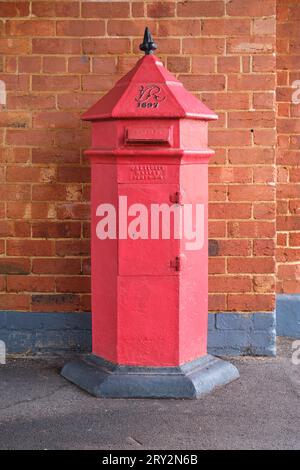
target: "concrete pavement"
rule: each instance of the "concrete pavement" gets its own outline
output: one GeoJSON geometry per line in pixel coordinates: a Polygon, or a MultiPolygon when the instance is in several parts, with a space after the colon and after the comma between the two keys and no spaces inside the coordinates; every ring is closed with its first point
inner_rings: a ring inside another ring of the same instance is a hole
{"type": "Polygon", "coordinates": [[[300,449],[300,366],[293,365],[291,361],[293,340],[280,338],[278,342],[278,358],[265,358],[241,357],[231,360],[240,370],[241,379],[215,391],[199,400],[187,400],[97,399],[76,388],[58,374],[66,358],[10,358],[5,366],[0,364],[0,449],[103,449],[108,450],[121,449],[194,450],[207,449],[300,449]]]}

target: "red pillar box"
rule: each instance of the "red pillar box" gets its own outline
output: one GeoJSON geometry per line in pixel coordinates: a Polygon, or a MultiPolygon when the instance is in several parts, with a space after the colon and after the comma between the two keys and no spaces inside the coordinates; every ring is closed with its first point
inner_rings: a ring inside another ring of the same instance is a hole
{"type": "Polygon", "coordinates": [[[208,250],[207,217],[208,187],[207,177],[209,156],[214,152],[207,147],[208,121],[217,119],[216,115],[186,90],[180,82],[164,68],[159,59],[152,54],[155,45],[147,29],[142,47],[146,54],[127,75],[117,82],[114,88],[83,115],[83,119],[92,122],[92,147],[85,154],[91,158],[92,176],[92,354],[81,360],[69,363],[63,369],[63,376],[95,396],[118,397],[154,397],[193,398],[238,378],[238,371],[233,365],[207,354],[208,290],[208,250]]]}

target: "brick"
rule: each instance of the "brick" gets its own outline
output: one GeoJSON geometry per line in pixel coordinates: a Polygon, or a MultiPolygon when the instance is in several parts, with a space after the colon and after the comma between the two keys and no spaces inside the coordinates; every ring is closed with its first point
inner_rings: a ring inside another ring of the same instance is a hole
{"type": "Polygon", "coordinates": [[[219,240],[218,245],[219,243],[219,255],[222,256],[250,256],[252,253],[251,243],[250,240],[233,239],[229,239],[227,240],[219,240]]]}
{"type": "Polygon", "coordinates": [[[209,2],[205,1],[195,1],[191,2],[183,1],[179,1],[177,7],[177,15],[184,17],[218,17],[223,16],[224,12],[224,2],[216,0],[210,0],[209,2]]]}
{"type": "MultiPolygon", "coordinates": [[[[211,73],[215,72],[215,58],[213,57],[201,57],[195,56],[193,57],[192,58],[192,72],[196,74],[211,73]]],[[[168,58],[168,62],[170,59],[172,58],[168,58]]]]}
{"type": "Polygon", "coordinates": [[[32,200],[35,201],[46,201],[55,200],[53,201],[65,200],[66,196],[66,188],[64,185],[56,184],[47,184],[49,185],[41,184],[35,184],[32,189],[32,200]]]}
{"type": "Polygon", "coordinates": [[[225,258],[209,258],[209,271],[208,269],[209,274],[224,274],[225,272],[225,258]]]}
{"type": "Polygon", "coordinates": [[[209,218],[214,219],[223,219],[227,220],[230,219],[234,219],[238,216],[239,219],[247,219],[251,217],[252,209],[252,203],[231,203],[227,202],[217,203],[209,203],[209,218]]]}
{"type": "MultiPolygon", "coordinates": [[[[104,75],[106,74],[110,74],[108,75],[115,73],[117,69],[116,66],[116,59],[113,57],[93,57],[92,62],[92,71],[95,73],[104,75]]],[[[118,71],[121,72],[124,70],[123,67],[118,67],[118,71]]],[[[122,58],[119,58],[119,64],[121,59],[122,58]]]]}
{"type": "Polygon", "coordinates": [[[30,40],[27,38],[0,38],[0,54],[4,54],[21,55],[28,54],[30,50],[30,40]]]}
{"type": "Polygon", "coordinates": [[[235,56],[230,56],[228,57],[218,57],[217,62],[217,68],[219,73],[225,73],[240,72],[240,58],[235,56]]]}
{"type": "Polygon", "coordinates": [[[253,245],[253,252],[254,256],[274,256],[275,254],[275,244],[274,240],[268,239],[263,239],[259,240],[254,240],[253,245]]]}
{"type": "Polygon", "coordinates": [[[238,293],[247,292],[252,292],[252,284],[250,276],[218,276],[214,275],[209,277],[209,292],[214,293],[225,293],[223,292],[229,293],[240,292],[238,293]]]}
{"type": "MultiPolygon", "coordinates": [[[[275,96],[273,92],[263,92],[259,93],[259,92],[253,94],[253,108],[256,109],[274,109],[275,96]]],[[[269,126],[264,126],[267,127],[269,126]]]]}
{"type": "Polygon", "coordinates": [[[32,222],[32,238],[75,238],[80,236],[81,232],[81,226],[80,222],[46,222],[43,221],[39,222],[32,222]]]}
{"type": "Polygon", "coordinates": [[[227,183],[247,183],[252,182],[252,172],[251,168],[233,167],[235,168],[218,168],[210,168],[209,177],[209,183],[216,183],[220,182],[227,183]]]}
{"type": "Polygon", "coordinates": [[[113,36],[143,36],[144,30],[146,25],[148,26],[154,36],[157,33],[156,22],[149,20],[146,22],[142,21],[130,20],[117,20],[111,19],[113,20],[108,20],[107,27],[107,31],[108,35],[113,36]]]}
{"type": "Polygon", "coordinates": [[[210,107],[216,110],[222,109],[223,110],[232,109],[236,110],[241,109],[249,109],[250,105],[250,97],[249,93],[236,92],[226,93],[213,94],[211,92],[210,94],[206,93],[202,94],[202,98],[203,102],[207,104],[210,107]]]}
{"type": "Polygon", "coordinates": [[[29,15],[29,10],[30,2],[28,1],[2,1],[0,5],[0,15],[2,18],[15,17],[25,17],[29,15]]]}
{"type": "Polygon", "coordinates": [[[19,73],[39,73],[41,70],[41,59],[40,57],[32,56],[26,56],[22,57],[18,57],[18,69],[19,73]]]}
{"type": "Polygon", "coordinates": [[[32,36],[33,31],[35,36],[51,36],[55,35],[55,22],[47,20],[31,20],[25,19],[27,20],[8,20],[6,23],[6,34],[13,37],[18,36],[32,36]]]}
{"type": "Polygon", "coordinates": [[[77,258],[66,258],[62,259],[50,258],[35,258],[32,262],[32,272],[36,274],[65,274],[63,275],[71,274],[73,275],[81,273],[81,260],[77,258]]]}
{"type": "Polygon", "coordinates": [[[78,295],[70,294],[33,294],[31,300],[31,305],[32,311],[43,311],[60,312],[75,311],[79,310],[80,299],[78,295]]]}
{"type": "Polygon", "coordinates": [[[266,35],[274,35],[276,30],[276,18],[274,17],[271,17],[267,18],[257,18],[253,20],[253,34],[261,36],[266,35]]]}
{"type": "Polygon", "coordinates": [[[28,274],[30,270],[30,259],[21,257],[17,258],[12,258],[6,257],[4,258],[0,258],[0,273],[3,274],[18,274],[16,275],[24,274],[28,274]]]}
{"type": "Polygon", "coordinates": [[[32,14],[38,17],[75,17],[79,16],[79,1],[58,1],[60,2],[52,1],[33,1],[32,4],[32,14]]]}
{"type": "Polygon", "coordinates": [[[86,56],[82,55],[84,56],[77,57],[73,57],[69,58],[68,63],[68,72],[73,73],[89,73],[90,71],[90,58],[86,56]]]}
{"type": "Polygon", "coordinates": [[[228,309],[234,311],[273,311],[275,306],[275,296],[270,294],[228,294],[228,309]]]}
{"type": "MultiPolygon", "coordinates": [[[[274,145],[276,137],[276,133],[275,129],[255,129],[253,134],[254,140],[254,144],[257,145],[264,145],[269,146],[273,143],[274,145]]],[[[268,149],[271,150],[272,152],[272,149],[268,149]]]]}
{"type": "Polygon", "coordinates": [[[30,302],[30,297],[31,296],[24,294],[17,293],[19,294],[11,293],[2,293],[0,294],[0,298],[1,308],[4,310],[23,310],[27,311],[29,310],[30,302]]]}
{"type": "Polygon", "coordinates": [[[12,201],[25,200],[29,201],[30,199],[31,193],[31,189],[29,184],[3,184],[1,185],[0,186],[0,200],[5,201],[12,201]]]}
{"type": "Polygon", "coordinates": [[[56,32],[57,36],[73,36],[71,37],[77,36],[81,37],[88,36],[101,36],[105,35],[105,20],[60,20],[62,21],[57,21],[56,26],[56,32]]]}
{"type": "Polygon", "coordinates": [[[248,17],[249,16],[259,17],[262,16],[271,16],[276,14],[275,3],[273,0],[265,0],[262,2],[259,0],[252,0],[251,3],[245,3],[245,0],[230,0],[226,5],[226,11],[227,15],[232,16],[245,16],[246,13],[248,17]]]}
{"type": "Polygon", "coordinates": [[[300,246],[300,232],[297,232],[293,233],[293,232],[289,234],[289,245],[293,247],[296,246],[300,246]]]}
{"type": "Polygon", "coordinates": [[[18,166],[9,166],[7,169],[7,182],[33,182],[39,179],[40,172],[39,168],[26,167],[22,167],[18,166]]]}
{"type": "Polygon", "coordinates": [[[158,34],[161,36],[182,36],[186,35],[187,30],[191,36],[196,36],[200,35],[200,20],[179,20],[171,19],[173,20],[160,21],[158,25],[158,34]]]}
{"type": "Polygon", "coordinates": [[[10,256],[50,256],[54,254],[54,246],[52,241],[46,240],[19,240],[13,239],[15,240],[7,240],[7,254],[10,256]]]}
{"type": "Polygon", "coordinates": [[[219,36],[242,36],[244,35],[249,36],[250,34],[251,23],[250,18],[236,19],[230,18],[228,19],[204,19],[201,32],[204,36],[208,35],[219,36]]]}
{"type": "Polygon", "coordinates": [[[66,72],[66,58],[62,57],[53,57],[49,56],[51,57],[44,57],[43,60],[43,72],[48,73],[62,73],[66,72]]]}
{"type": "Polygon", "coordinates": [[[108,39],[103,38],[103,39],[82,39],[83,54],[111,54],[126,53],[130,52],[131,48],[129,39],[121,38],[112,38],[108,39]]]}
{"type": "Polygon", "coordinates": [[[83,91],[98,91],[99,89],[107,91],[111,89],[116,80],[115,77],[107,75],[84,75],[82,78],[82,87],[83,91]]]}
{"type": "Polygon", "coordinates": [[[265,202],[260,204],[255,204],[253,208],[253,215],[254,219],[268,219],[273,220],[275,219],[276,211],[276,207],[274,202],[266,203],[265,202]]]}
{"type": "Polygon", "coordinates": [[[168,70],[169,70],[174,73],[185,73],[190,71],[190,64],[191,62],[189,57],[184,57],[177,56],[173,57],[168,57],[167,64],[168,70]]]}
{"type": "Polygon", "coordinates": [[[227,146],[238,147],[242,145],[250,145],[251,141],[251,133],[247,131],[233,131],[225,129],[221,131],[210,131],[210,145],[215,146],[227,146]]]}
{"type": "Polygon", "coordinates": [[[248,129],[250,127],[253,129],[258,127],[271,128],[275,127],[275,113],[272,111],[247,111],[241,112],[243,111],[233,112],[233,111],[228,113],[228,128],[244,128],[248,129]]]}
{"type": "MultiPolygon", "coordinates": [[[[146,5],[147,17],[151,18],[152,17],[156,18],[169,17],[173,17],[175,14],[175,3],[170,1],[166,2],[160,2],[152,2],[146,5]]],[[[134,2],[132,6],[136,5],[134,4],[134,2]]]]}
{"type": "Polygon", "coordinates": [[[235,149],[230,148],[228,152],[228,158],[230,163],[234,165],[243,164],[247,165],[272,164],[274,161],[275,156],[274,149],[270,148],[247,148],[243,149],[239,148],[235,149]]]}
{"type": "Polygon", "coordinates": [[[56,285],[56,291],[66,293],[70,292],[71,293],[89,293],[91,289],[90,281],[90,277],[84,276],[67,276],[65,277],[57,277],[55,281],[56,285]]]}
{"type": "Polygon", "coordinates": [[[274,89],[275,83],[275,76],[268,74],[246,74],[242,75],[230,75],[228,78],[228,90],[270,90],[274,89]]]}
{"type": "Polygon", "coordinates": [[[271,55],[265,55],[261,56],[254,56],[252,60],[253,60],[252,64],[253,70],[253,72],[274,72],[276,68],[276,60],[275,56],[271,55]]]}
{"type": "Polygon", "coordinates": [[[47,112],[43,111],[38,113],[34,115],[33,122],[34,127],[38,129],[39,128],[64,128],[69,129],[74,128],[78,128],[80,122],[78,114],[73,113],[69,112],[47,112]]]}
{"type": "Polygon", "coordinates": [[[223,311],[227,309],[227,296],[224,294],[215,294],[215,293],[209,295],[208,306],[209,311],[223,311]]]}
{"type": "Polygon", "coordinates": [[[48,131],[28,129],[24,129],[20,130],[7,130],[6,135],[6,143],[10,145],[10,144],[22,146],[30,144],[31,145],[46,145],[44,144],[52,145],[54,141],[54,136],[48,131]]]}
{"type": "Polygon", "coordinates": [[[53,277],[47,276],[9,275],[7,278],[7,291],[10,292],[52,292],[55,288],[55,281],[53,277]]]}
{"type": "Polygon", "coordinates": [[[30,93],[25,95],[18,95],[16,94],[8,97],[8,105],[10,109],[27,110],[48,109],[52,109],[55,105],[55,95],[50,95],[44,94],[42,95],[30,93]]]}
{"type": "Polygon", "coordinates": [[[275,235],[275,230],[273,222],[268,222],[270,221],[265,222],[259,221],[261,222],[253,221],[236,221],[232,222],[228,222],[228,236],[235,238],[262,238],[260,237],[273,238],[275,235]]]}
{"type": "Polygon", "coordinates": [[[93,2],[84,2],[82,5],[82,17],[91,18],[95,17],[98,18],[124,18],[129,17],[130,9],[128,2],[109,2],[105,3],[93,2]]]}
{"type": "Polygon", "coordinates": [[[32,43],[32,52],[35,54],[81,54],[81,46],[80,39],[60,38],[46,38],[48,39],[40,38],[33,38],[32,43]]]}
{"type": "Polygon", "coordinates": [[[55,243],[56,254],[59,256],[86,256],[90,254],[90,244],[89,240],[56,240],[55,243]]]}
{"type": "Polygon", "coordinates": [[[32,75],[32,87],[33,91],[57,91],[65,89],[71,90],[75,91],[80,89],[80,81],[78,76],[72,75],[57,75],[59,76],[51,75],[32,75]]]}
{"type": "Polygon", "coordinates": [[[85,168],[81,167],[73,167],[67,166],[69,167],[60,167],[58,170],[58,181],[61,182],[89,182],[90,180],[90,168],[88,167],[85,168]]]}
{"type": "Polygon", "coordinates": [[[224,54],[225,50],[225,40],[222,38],[192,38],[194,39],[187,38],[182,39],[182,45],[183,53],[202,55],[224,54]]]}
{"type": "Polygon", "coordinates": [[[86,93],[79,93],[73,94],[64,93],[58,95],[58,109],[71,110],[85,110],[89,108],[93,104],[95,100],[95,95],[86,93]]]}
{"type": "Polygon", "coordinates": [[[229,54],[244,54],[250,55],[255,54],[270,53],[268,54],[274,53],[275,49],[275,42],[273,38],[269,37],[255,37],[249,36],[247,39],[246,36],[242,38],[227,38],[227,50],[229,54]]]}
{"type": "Polygon", "coordinates": [[[10,112],[2,111],[0,114],[0,127],[24,128],[28,127],[30,122],[30,117],[28,113],[20,112],[10,112]]]}
{"type": "Polygon", "coordinates": [[[225,79],[224,75],[219,75],[215,74],[214,76],[210,78],[209,82],[207,82],[207,75],[192,75],[179,75],[179,79],[184,85],[187,89],[191,91],[195,91],[203,89],[214,91],[221,90],[225,90],[225,79]]]}
{"type": "Polygon", "coordinates": [[[82,311],[87,312],[91,312],[91,295],[89,294],[83,294],[85,295],[80,295],[80,307],[82,311]]]}
{"type": "Polygon", "coordinates": [[[275,288],[276,281],[275,276],[269,275],[259,275],[253,277],[253,288],[254,292],[261,293],[268,293],[272,294],[274,292],[275,288]]]}
{"type": "Polygon", "coordinates": [[[296,216],[292,215],[294,216],[281,216],[277,217],[277,229],[280,231],[296,231],[300,230],[300,219],[298,215],[296,216]]]}

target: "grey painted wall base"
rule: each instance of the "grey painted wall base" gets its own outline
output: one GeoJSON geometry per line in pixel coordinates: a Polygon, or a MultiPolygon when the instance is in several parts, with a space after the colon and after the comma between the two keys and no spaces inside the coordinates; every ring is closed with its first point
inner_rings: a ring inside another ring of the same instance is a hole
{"type": "Polygon", "coordinates": [[[214,357],[207,355],[192,362],[176,367],[148,367],[126,366],[113,364],[93,355],[89,355],[84,358],[66,364],[62,371],[61,375],[95,397],[123,398],[197,398],[212,391],[216,387],[225,385],[239,378],[238,370],[230,363],[214,357]]]}
{"type": "Polygon", "coordinates": [[[236,356],[240,355],[261,356],[276,356],[276,323],[275,312],[268,313],[262,312],[249,314],[241,313],[227,313],[209,314],[208,345],[208,352],[211,354],[236,356]]]}
{"type": "Polygon", "coordinates": [[[6,342],[6,348],[8,353],[52,353],[68,351],[85,352],[91,351],[91,317],[90,313],[79,313],[75,312],[65,313],[36,313],[26,312],[0,311],[0,339],[6,342]]]}
{"type": "MultiPolygon", "coordinates": [[[[8,353],[55,353],[76,351],[81,352],[91,352],[91,315],[87,313],[39,313],[4,311],[0,311],[0,340],[5,341],[8,353]]],[[[275,313],[255,313],[251,314],[227,313],[218,314],[209,314],[208,347],[208,353],[216,355],[260,355],[275,356],[276,350],[275,313]]]]}
{"type": "Polygon", "coordinates": [[[299,339],[300,337],[300,294],[296,294],[290,295],[281,294],[277,296],[276,307],[277,331],[277,336],[286,336],[299,339]]]}

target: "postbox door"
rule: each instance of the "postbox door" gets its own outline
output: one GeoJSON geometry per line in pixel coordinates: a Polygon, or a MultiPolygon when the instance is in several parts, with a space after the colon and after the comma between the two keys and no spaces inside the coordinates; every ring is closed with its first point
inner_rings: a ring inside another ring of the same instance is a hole
{"type": "MultiPolygon", "coordinates": [[[[175,184],[162,184],[136,183],[134,184],[119,184],[119,212],[121,199],[126,197],[126,202],[128,214],[136,214],[140,218],[137,220],[135,215],[128,215],[127,222],[127,238],[123,240],[120,234],[120,224],[119,227],[119,275],[174,275],[179,274],[176,265],[176,258],[179,254],[180,246],[180,240],[174,237],[175,205],[172,201],[179,190],[179,185],[175,184]],[[169,226],[170,232],[168,232],[168,219],[170,223],[169,226]],[[158,217],[158,207],[160,205],[160,212],[158,217]],[[136,225],[139,219],[141,224],[136,225]],[[136,212],[139,208],[142,212],[136,212]],[[142,206],[133,206],[138,204],[142,206]]],[[[121,219],[124,221],[124,214],[121,219]]]]}

